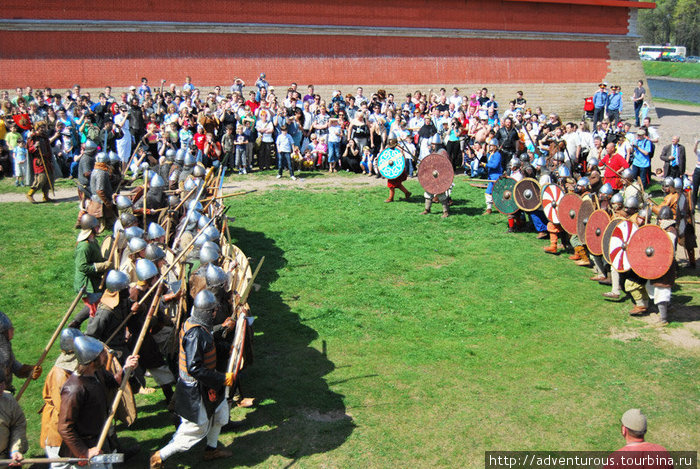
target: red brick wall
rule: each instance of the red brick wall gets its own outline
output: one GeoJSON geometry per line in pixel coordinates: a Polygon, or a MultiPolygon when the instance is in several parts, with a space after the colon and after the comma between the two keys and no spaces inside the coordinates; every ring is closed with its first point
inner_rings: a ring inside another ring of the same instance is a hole
{"type": "Polygon", "coordinates": [[[627,34],[628,9],[602,6],[505,2],[501,0],[358,0],[346,1],[308,0],[299,1],[277,0],[263,2],[244,0],[70,0],[3,0],[3,10],[9,18],[42,19],[70,19],[203,22],[238,22],[413,27],[512,30],[614,34],[627,34]]]}
{"type": "Polygon", "coordinates": [[[184,83],[184,75],[191,75],[194,83],[199,85],[230,84],[235,76],[240,76],[251,84],[260,72],[266,72],[270,83],[286,85],[291,82],[324,84],[497,83],[568,83],[599,82],[609,72],[608,51],[605,43],[553,41],[533,41],[345,36],[341,37],[281,35],[250,35],[68,32],[1,32],[3,72],[0,76],[0,88],[11,88],[22,85],[64,87],[79,83],[84,87],[119,86],[138,84],[140,76],[148,76],[153,84],[163,78],[169,82],[184,83]]]}

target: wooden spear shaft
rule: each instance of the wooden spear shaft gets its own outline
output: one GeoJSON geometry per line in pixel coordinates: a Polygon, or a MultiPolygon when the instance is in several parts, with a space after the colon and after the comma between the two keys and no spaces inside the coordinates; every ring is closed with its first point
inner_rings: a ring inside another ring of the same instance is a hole
{"type": "MultiPolygon", "coordinates": [[[[114,264],[116,267],[116,258],[115,254],[118,243],[122,232],[118,231],[116,236],[113,242],[113,245],[107,258],[107,260],[112,260],[113,257],[115,257],[114,264]]],[[[103,276],[103,277],[99,286],[99,290],[103,290],[107,275],[106,272],[103,276]]]]}
{"type": "MultiPolygon", "coordinates": [[[[82,297],[85,293],[87,287],[82,287],[75,297],[68,310],[64,316],[44,349],[35,366],[39,366],[42,364],[54,343],[58,337],[82,297]]],[[[23,384],[16,397],[16,401],[19,401],[32,379],[31,374],[23,384]]]]}
{"type": "MultiPolygon", "coordinates": [[[[125,389],[128,384],[133,368],[125,368],[120,387],[116,394],[111,407],[111,410],[104,425],[98,442],[96,446],[99,452],[104,444],[125,389]]],[[[161,296],[162,290],[159,290],[152,302],[139,335],[137,341],[130,355],[138,355],[153,316],[158,306],[161,296]]]]}

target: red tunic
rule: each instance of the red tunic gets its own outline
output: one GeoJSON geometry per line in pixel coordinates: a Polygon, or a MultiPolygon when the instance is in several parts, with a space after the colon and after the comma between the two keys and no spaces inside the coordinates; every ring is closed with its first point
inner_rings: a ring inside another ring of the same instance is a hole
{"type": "Polygon", "coordinates": [[[603,167],[605,164],[604,183],[610,183],[614,190],[620,190],[622,187],[622,183],[619,176],[615,174],[614,170],[619,173],[624,169],[629,167],[629,165],[623,156],[616,153],[612,155],[605,154],[599,163],[599,167],[603,167]]]}
{"type": "Polygon", "coordinates": [[[402,174],[396,178],[387,180],[387,187],[390,188],[397,188],[401,187],[403,182],[407,179],[408,175],[408,166],[406,166],[402,174]]]}
{"type": "Polygon", "coordinates": [[[48,173],[53,174],[52,159],[52,154],[48,140],[44,137],[36,135],[29,138],[27,142],[27,148],[29,156],[32,161],[34,174],[39,174],[45,172],[45,169],[42,162],[42,156],[44,161],[48,167],[48,173]]]}

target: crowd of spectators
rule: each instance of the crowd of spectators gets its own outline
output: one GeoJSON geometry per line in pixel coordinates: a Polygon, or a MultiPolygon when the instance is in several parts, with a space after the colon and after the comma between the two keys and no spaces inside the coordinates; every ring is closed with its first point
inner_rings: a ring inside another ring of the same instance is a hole
{"type": "MultiPolygon", "coordinates": [[[[5,177],[14,176],[16,185],[28,184],[31,172],[23,144],[36,121],[46,121],[55,160],[55,177],[75,178],[84,143],[89,139],[100,147],[117,153],[125,164],[138,145],[157,159],[180,149],[192,152],[205,167],[223,165],[240,174],[277,167],[279,177],[286,166],[294,178],[294,170],[350,171],[378,177],[377,156],[394,137],[408,158],[410,176],[416,176],[415,167],[423,157],[440,148],[446,149],[455,169],[480,177],[485,156],[485,142],[497,139],[506,162],[519,151],[526,151],[531,161],[540,153],[565,152],[565,163],[570,166],[585,161],[588,156],[598,156],[611,140],[623,147],[622,152],[635,166],[644,178],[648,178],[649,158],[637,158],[637,132],[615,114],[611,122],[602,115],[592,130],[587,118],[564,124],[556,113],[545,114],[541,107],[530,107],[521,90],[501,107],[495,96],[485,88],[465,93],[456,88],[412,92],[400,98],[382,88],[368,94],[359,86],[353,94],[334,90],[328,100],[315,92],[313,84],[302,91],[294,82],[281,93],[269,85],[263,73],[251,87],[238,77],[225,92],[220,85],[205,93],[186,76],[183,86],[161,84],[153,89],[145,76],[140,85],[114,96],[109,85],[96,97],[77,85],[61,94],[51,89],[17,88],[14,96],[4,91],[0,97],[0,166],[5,177]],[[106,139],[107,135],[115,135],[114,127],[122,137],[106,139]]],[[[658,136],[647,118],[641,128],[652,146],[658,142],[658,136]]]]}

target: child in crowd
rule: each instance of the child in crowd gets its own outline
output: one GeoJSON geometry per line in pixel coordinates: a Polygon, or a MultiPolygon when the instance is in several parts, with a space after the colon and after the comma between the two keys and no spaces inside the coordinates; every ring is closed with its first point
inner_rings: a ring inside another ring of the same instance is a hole
{"type": "Polygon", "coordinates": [[[366,146],[363,148],[363,152],[361,162],[362,174],[372,175],[372,155],[370,147],[366,146]]]}
{"type": "Polygon", "coordinates": [[[327,163],[327,159],[328,149],[326,142],[326,136],[320,136],[318,139],[318,143],[312,152],[314,154],[316,163],[316,169],[323,169],[327,163]]]}
{"type": "Polygon", "coordinates": [[[235,164],[240,174],[247,174],[247,147],[249,142],[249,138],[245,133],[245,127],[242,125],[238,125],[236,129],[237,134],[235,138],[235,164]]]}
{"type": "MultiPolygon", "coordinates": [[[[225,134],[221,137],[222,152],[223,150],[222,161],[226,161],[226,167],[230,168],[234,168],[235,164],[235,137],[233,133],[234,127],[231,123],[225,126],[225,134]]],[[[240,173],[240,167],[239,170],[240,173]]]]}
{"type": "Polygon", "coordinates": [[[24,186],[25,168],[26,163],[28,155],[28,152],[26,148],[26,142],[23,140],[19,140],[16,146],[13,150],[14,174],[16,179],[15,186],[24,186]]]}

